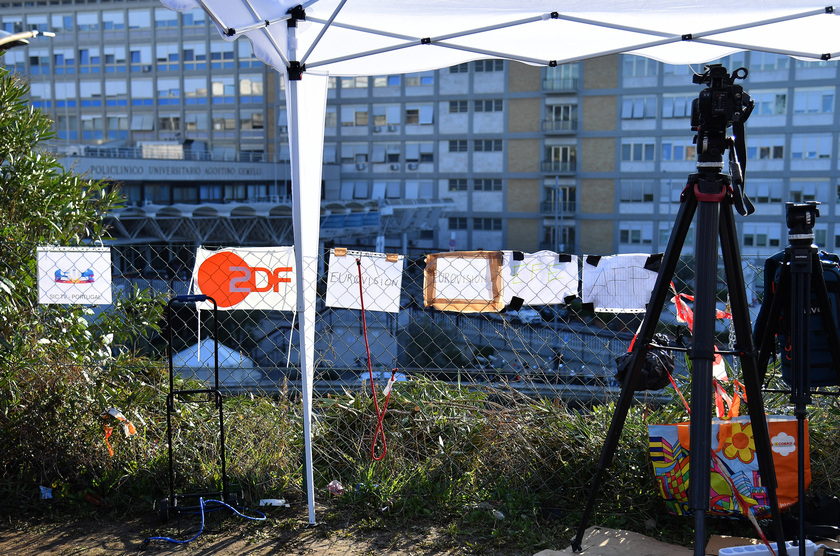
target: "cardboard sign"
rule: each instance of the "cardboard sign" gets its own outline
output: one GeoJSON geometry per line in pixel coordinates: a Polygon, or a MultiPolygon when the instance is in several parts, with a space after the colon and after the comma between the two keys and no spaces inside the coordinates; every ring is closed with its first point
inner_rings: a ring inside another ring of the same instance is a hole
{"type": "Polygon", "coordinates": [[[549,251],[540,251],[536,253],[525,253],[514,251],[503,251],[504,263],[501,269],[505,303],[510,304],[512,299],[519,297],[524,305],[564,304],[567,297],[577,297],[579,276],[577,255],[562,255],[549,251]]]}
{"type": "Polygon", "coordinates": [[[586,256],[583,266],[582,291],[582,300],[584,304],[591,304],[595,312],[625,312],[636,313],[645,311],[658,273],[658,265],[662,255],[632,254],[601,257],[597,256],[586,256]]]}
{"type": "Polygon", "coordinates": [[[426,259],[426,266],[424,278],[424,305],[440,310],[468,312],[499,311],[505,306],[502,296],[502,278],[501,274],[502,252],[472,251],[474,252],[453,252],[428,255],[426,259]]]}
{"type": "MultiPolygon", "coordinates": [[[[240,248],[225,248],[214,251],[198,247],[193,274],[193,287],[195,293],[209,296],[215,300],[219,310],[245,309],[250,310],[296,310],[296,292],[294,266],[294,247],[240,248]]],[[[212,309],[213,305],[209,302],[196,303],[199,309],[212,309]]]]}
{"type": "Polygon", "coordinates": [[[108,305],[112,303],[111,278],[111,255],[109,247],[66,247],[38,246],[37,254],[39,304],[50,304],[108,305]]]}
{"type": "Polygon", "coordinates": [[[404,259],[402,255],[388,255],[335,248],[330,254],[326,298],[326,306],[353,309],[362,309],[362,296],[365,310],[392,312],[399,312],[399,307],[404,259]]]}

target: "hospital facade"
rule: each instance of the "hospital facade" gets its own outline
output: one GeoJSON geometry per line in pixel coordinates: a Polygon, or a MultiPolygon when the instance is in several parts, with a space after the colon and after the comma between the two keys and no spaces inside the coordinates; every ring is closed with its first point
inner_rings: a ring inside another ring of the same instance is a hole
{"type": "MultiPolygon", "coordinates": [[[[321,225],[324,244],[414,254],[443,250],[542,250],[603,254],[663,251],[668,241],[688,174],[695,171],[694,133],[690,129],[691,103],[703,87],[692,82],[692,73],[703,67],[673,66],[630,55],[612,55],[554,67],[538,67],[498,60],[478,60],[438,70],[412,74],[330,78],[325,127],[321,225]]],[[[247,40],[224,41],[201,10],[178,14],[153,1],[0,0],[0,28],[10,33],[32,29],[56,32],[53,38],[39,37],[6,52],[1,63],[29,79],[31,103],[54,118],[56,137],[49,146],[89,177],[109,180],[125,194],[128,206],[110,215],[116,245],[146,245],[148,251],[122,264],[140,266],[165,257],[170,245],[291,245],[291,193],[284,77],[255,58],[247,40]]],[[[787,245],[784,202],[820,201],[820,216],[815,231],[817,245],[832,252],[840,249],[840,164],[836,91],[839,82],[836,62],[804,62],[773,54],[737,53],[721,61],[729,70],[746,66],[750,75],[741,83],[756,103],[747,125],[747,192],[757,212],[736,222],[743,256],[759,261],[787,245]]],[[[682,253],[691,253],[694,238],[690,235],[682,253]]]]}

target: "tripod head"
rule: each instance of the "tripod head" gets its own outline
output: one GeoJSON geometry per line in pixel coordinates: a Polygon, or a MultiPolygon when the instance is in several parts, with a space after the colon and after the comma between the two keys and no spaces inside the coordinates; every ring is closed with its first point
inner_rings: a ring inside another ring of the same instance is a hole
{"type": "Polygon", "coordinates": [[[694,139],[697,151],[697,171],[707,176],[706,180],[712,182],[726,182],[727,187],[731,184],[718,175],[723,169],[723,155],[730,148],[729,165],[734,199],[738,212],[743,215],[749,215],[754,209],[743,190],[744,175],[746,164],[745,130],[744,125],[754,107],[754,103],[748,94],[735,81],[746,77],[749,71],[745,68],[739,68],[730,73],[720,64],[705,65],[705,73],[693,75],[693,83],[708,85],[692,102],[691,123],[691,130],[696,132],[694,139]],[[727,137],[727,128],[733,127],[735,139],[727,137]]]}
{"type": "Polygon", "coordinates": [[[814,239],[814,234],[813,230],[816,220],[819,215],[818,202],[814,201],[803,203],[786,203],[786,223],[789,229],[789,240],[792,246],[810,246],[814,239]]]}

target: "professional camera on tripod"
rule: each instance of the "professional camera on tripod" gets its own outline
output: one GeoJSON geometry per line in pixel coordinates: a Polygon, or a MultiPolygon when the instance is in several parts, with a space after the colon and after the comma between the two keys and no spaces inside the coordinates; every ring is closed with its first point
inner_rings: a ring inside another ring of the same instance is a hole
{"type": "Polygon", "coordinates": [[[735,84],[735,79],[744,79],[748,74],[746,68],[735,69],[730,75],[721,64],[708,65],[704,74],[694,74],[693,83],[707,85],[692,102],[691,129],[697,133],[694,139],[697,147],[697,170],[703,174],[718,174],[723,168],[723,154],[729,149],[729,164],[730,176],[715,176],[714,185],[719,186],[718,180],[722,178],[726,186],[732,187],[734,205],[740,215],[749,215],[754,211],[754,207],[744,193],[743,188],[746,162],[745,123],[753,110],[754,104],[749,94],[744,91],[742,86],[735,84]],[[727,128],[733,127],[734,139],[727,135],[727,128]]]}
{"type": "MultiPolygon", "coordinates": [[[[680,197],[680,206],[643,321],[631,350],[620,394],[592,484],[592,488],[577,535],[572,541],[573,550],[580,551],[586,522],[592,514],[596,493],[615,452],[635,392],[641,384],[644,364],[651,349],[656,347],[654,337],[681,251],[696,212],[694,321],[693,342],[690,352],[692,363],[689,441],[692,463],[689,467],[687,509],[695,518],[695,556],[705,554],[705,517],[710,508],[712,437],[713,364],[716,356],[715,327],[719,247],[722,255],[736,341],[736,350],[728,353],[740,358],[759,470],[773,522],[775,540],[781,541],[784,537],[780,518],[776,479],[756,357],[733,209],[746,216],[755,210],[743,191],[746,162],[745,123],[755,106],[750,97],[735,81],[746,77],[748,73],[743,67],[730,73],[720,64],[707,65],[704,73],[693,77],[693,83],[708,85],[692,103],[691,125],[697,152],[697,172],[690,175],[680,197]],[[729,175],[724,174],[724,153],[729,152],[729,175]],[[734,137],[729,137],[727,131],[731,126],[734,137]]],[[[784,542],[779,545],[779,555],[786,556],[784,542]]]]}

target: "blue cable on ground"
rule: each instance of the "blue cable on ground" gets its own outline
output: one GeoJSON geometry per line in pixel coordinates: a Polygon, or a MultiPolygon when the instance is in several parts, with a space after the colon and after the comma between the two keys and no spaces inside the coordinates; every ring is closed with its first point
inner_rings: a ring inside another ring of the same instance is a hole
{"type": "MultiPolygon", "coordinates": [[[[169,537],[161,536],[157,536],[149,537],[143,541],[144,546],[148,544],[152,541],[158,541],[167,542],[175,544],[187,544],[194,541],[202,534],[205,524],[205,505],[211,503],[217,504],[221,506],[229,509],[235,514],[245,519],[256,521],[266,521],[266,515],[260,511],[252,510],[260,515],[256,517],[246,515],[240,512],[234,507],[226,503],[219,500],[209,500],[205,501],[202,497],[199,497],[199,504],[201,519],[201,524],[198,532],[191,538],[187,540],[180,540],[169,537]]],[[[222,508],[215,508],[217,510],[222,508]]]]}

